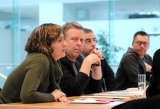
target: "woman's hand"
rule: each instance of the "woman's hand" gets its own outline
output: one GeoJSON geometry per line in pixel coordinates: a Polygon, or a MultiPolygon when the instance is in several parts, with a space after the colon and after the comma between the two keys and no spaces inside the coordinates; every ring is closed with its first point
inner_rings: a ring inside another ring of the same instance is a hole
{"type": "Polygon", "coordinates": [[[67,97],[65,96],[63,96],[59,98],[58,101],[65,103],[69,102],[68,101],[67,97]]]}
{"type": "Polygon", "coordinates": [[[55,101],[59,102],[57,101],[63,102],[67,102],[68,101],[66,95],[66,94],[61,91],[57,89],[56,89],[51,93],[54,97],[55,101]]]}

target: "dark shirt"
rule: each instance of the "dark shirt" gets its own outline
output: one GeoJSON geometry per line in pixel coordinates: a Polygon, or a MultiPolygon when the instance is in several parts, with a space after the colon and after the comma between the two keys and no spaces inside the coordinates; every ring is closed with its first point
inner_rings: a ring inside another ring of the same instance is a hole
{"type": "Polygon", "coordinates": [[[110,91],[115,89],[115,82],[113,70],[111,68],[108,64],[106,60],[104,58],[102,61],[101,59],[101,63],[103,78],[103,89],[105,89],[105,91],[110,91]]]}
{"type": "Polygon", "coordinates": [[[82,72],[79,72],[83,59],[80,57],[79,56],[77,60],[80,60],[74,62],[78,72],[77,76],[73,68],[73,62],[71,62],[67,57],[63,57],[65,58],[60,59],[61,64],[63,73],[63,76],[60,83],[61,88],[63,92],[67,94],[67,96],[78,96],[82,94],[96,93],[100,92],[102,87],[101,84],[102,86],[101,80],[95,80],[82,72]]]}
{"type": "MultiPolygon", "coordinates": [[[[115,84],[114,72],[113,71],[107,62],[105,58],[102,60],[101,61],[102,75],[102,86],[104,91],[111,91],[115,89],[115,86],[116,82],[115,84]]],[[[80,59],[84,58],[83,59],[88,55],[83,56],[85,55],[81,55],[82,58],[79,57],[77,60],[81,62],[82,60],[80,59]]]]}

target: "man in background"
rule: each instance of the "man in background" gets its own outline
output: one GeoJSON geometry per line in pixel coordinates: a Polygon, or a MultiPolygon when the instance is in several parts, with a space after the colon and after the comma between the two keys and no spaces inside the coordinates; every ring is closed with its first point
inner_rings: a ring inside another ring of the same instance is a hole
{"type": "Polygon", "coordinates": [[[101,64],[100,57],[98,57],[98,54],[94,53],[93,53],[89,55],[83,59],[80,56],[82,50],[84,38],[84,34],[83,27],[79,24],[76,22],[69,22],[65,24],[64,23],[63,30],[65,42],[65,50],[66,56],[60,60],[62,68],[63,74],[60,85],[62,90],[68,95],[66,96],[79,96],[83,94],[97,93],[102,91],[101,90],[102,86],[101,85],[102,74],[101,70],[101,66],[96,66],[92,67],[92,64],[101,64]],[[91,73],[91,66],[93,70],[91,73]]]}
{"type": "MultiPolygon", "coordinates": [[[[109,91],[114,90],[115,85],[114,74],[112,70],[105,59],[103,59],[105,58],[101,59],[101,63],[102,73],[103,77],[102,75],[103,90],[105,91],[109,91]]],[[[95,49],[96,51],[96,38],[92,30],[87,28],[84,28],[85,37],[84,44],[82,52],[82,55],[85,57],[94,52],[95,49]]]]}
{"type": "Polygon", "coordinates": [[[147,81],[149,81],[151,73],[152,58],[148,55],[146,53],[149,48],[149,37],[147,33],[143,31],[139,31],[137,32],[136,32],[133,38],[132,44],[132,48],[128,48],[128,50],[123,56],[120,63],[118,70],[117,69],[116,80],[117,84],[116,85],[116,89],[120,90],[128,88],[137,87],[138,85],[138,74],[146,74],[147,81]]]}

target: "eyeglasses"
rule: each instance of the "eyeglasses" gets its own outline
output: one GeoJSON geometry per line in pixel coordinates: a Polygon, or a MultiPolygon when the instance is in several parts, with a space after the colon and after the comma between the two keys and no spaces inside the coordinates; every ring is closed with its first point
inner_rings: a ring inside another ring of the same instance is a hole
{"type": "Polygon", "coordinates": [[[139,46],[143,44],[144,46],[148,46],[149,43],[147,42],[138,41],[134,41],[135,43],[139,45],[139,46]]]}

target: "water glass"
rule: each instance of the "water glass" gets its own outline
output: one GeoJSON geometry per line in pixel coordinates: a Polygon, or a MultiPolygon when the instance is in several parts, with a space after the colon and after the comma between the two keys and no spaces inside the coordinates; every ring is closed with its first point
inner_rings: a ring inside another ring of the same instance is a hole
{"type": "Polygon", "coordinates": [[[146,86],[146,75],[144,74],[138,74],[138,90],[140,91],[144,91],[146,86]]]}

